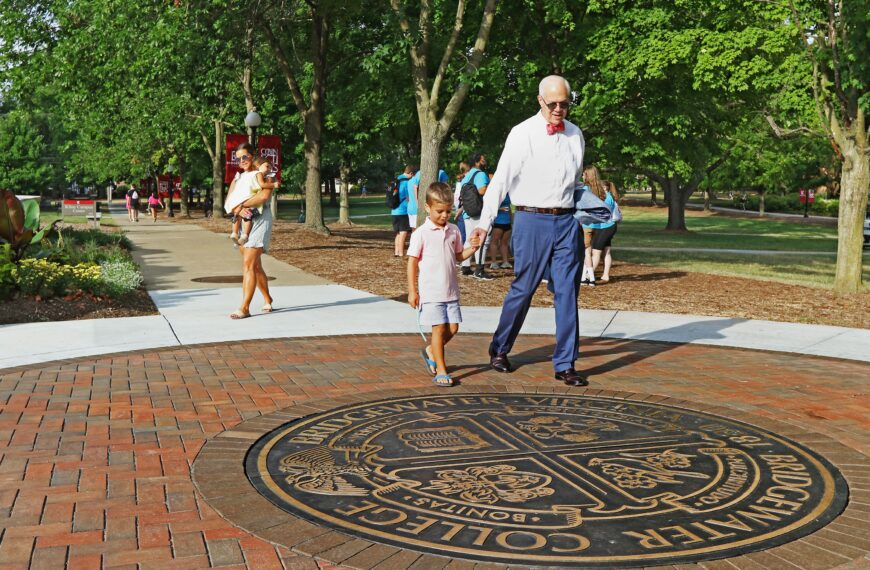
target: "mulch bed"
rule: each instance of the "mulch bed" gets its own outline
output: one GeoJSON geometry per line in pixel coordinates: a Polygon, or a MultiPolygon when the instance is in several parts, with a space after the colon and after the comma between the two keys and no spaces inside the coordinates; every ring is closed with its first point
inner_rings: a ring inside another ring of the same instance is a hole
{"type": "MultiPolygon", "coordinates": [[[[579,302],[581,308],[688,314],[870,328],[870,292],[847,296],[839,296],[828,290],[739,277],[730,277],[619,262],[617,246],[611,283],[582,289],[579,302]]],[[[349,227],[331,226],[332,236],[324,236],[307,230],[298,224],[280,221],[274,228],[270,254],[280,260],[335,282],[399,301],[406,301],[406,264],[392,257],[393,232],[358,226],[349,227]]],[[[462,303],[467,306],[497,306],[501,304],[512,279],[512,270],[488,270],[495,280],[483,282],[467,277],[460,278],[462,303]]],[[[174,218],[179,222],[193,222],[213,231],[225,233],[229,222],[221,219],[195,217],[190,219],[174,218]]],[[[552,307],[552,296],[542,285],[535,294],[533,306],[552,307]]]]}
{"type": "Polygon", "coordinates": [[[88,319],[144,316],[157,314],[157,310],[151,298],[144,289],[140,289],[118,299],[99,297],[81,293],[69,296],[40,300],[34,297],[20,297],[0,304],[0,324],[77,320],[88,319]]]}

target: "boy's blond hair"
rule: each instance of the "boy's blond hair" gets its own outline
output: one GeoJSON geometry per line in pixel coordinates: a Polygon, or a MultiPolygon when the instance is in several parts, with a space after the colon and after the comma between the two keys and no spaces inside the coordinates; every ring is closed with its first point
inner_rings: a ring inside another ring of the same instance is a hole
{"type": "Polygon", "coordinates": [[[435,202],[446,204],[453,204],[453,193],[451,188],[448,184],[441,182],[433,182],[428,188],[426,194],[426,204],[431,205],[435,202]]]}

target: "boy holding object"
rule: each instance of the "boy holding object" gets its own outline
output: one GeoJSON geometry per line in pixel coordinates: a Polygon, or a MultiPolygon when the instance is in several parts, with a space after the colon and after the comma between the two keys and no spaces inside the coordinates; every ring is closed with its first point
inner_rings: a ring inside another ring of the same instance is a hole
{"type": "Polygon", "coordinates": [[[467,248],[463,248],[463,243],[457,226],[447,222],[454,202],[450,186],[438,181],[427,189],[425,207],[428,214],[426,221],[412,234],[408,251],[408,304],[419,311],[420,324],[432,326],[431,344],[420,351],[429,373],[435,375],[434,383],[439,386],[454,386],[454,381],[447,373],[444,347],[458,331],[458,325],[462,321],[459,302],[459,291],[456,264],[472,256],[480,248],[480,240],[476,236],[467,248]]]}

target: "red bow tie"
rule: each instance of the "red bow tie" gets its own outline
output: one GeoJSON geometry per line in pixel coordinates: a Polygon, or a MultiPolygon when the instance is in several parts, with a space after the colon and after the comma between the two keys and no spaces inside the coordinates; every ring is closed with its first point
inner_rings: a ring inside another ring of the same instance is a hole
{"type": "Polygon", "coordinates": [[[560,122],[555,125],[548,123],[546,126],[548,135],[553,135],[558,132],[563,132],[565,129],[564,122],[560,122]]]}

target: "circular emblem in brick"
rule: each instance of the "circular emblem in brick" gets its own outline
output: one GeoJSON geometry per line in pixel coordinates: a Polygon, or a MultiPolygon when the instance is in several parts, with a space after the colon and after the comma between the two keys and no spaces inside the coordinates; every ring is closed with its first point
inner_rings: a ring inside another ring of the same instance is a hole
{"type": "Polygon", "coordinates": [[[246,473],[255,488],[282,509],[303,518],[365,539],[444,556],[514,564],[585,567],[650,565],[720,558],[772,547],[810,533],[826,524],[844,509],[849,491],[843,478],[828,461],[791,440],[744,423],[697,411],[628,400],[566,395],[468,394],[398,398],[344,407],[290,422],[262,437],[246,455],[246,473]]]}

